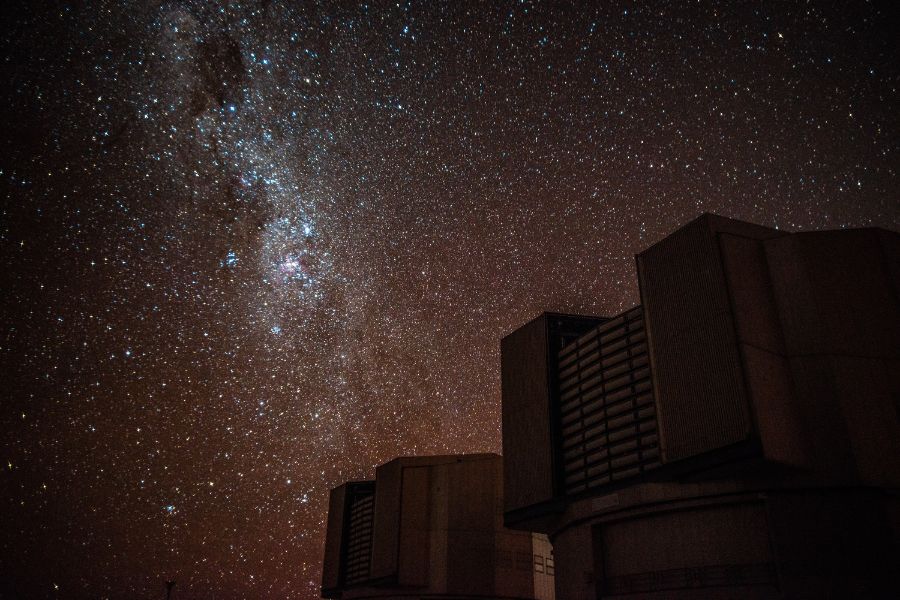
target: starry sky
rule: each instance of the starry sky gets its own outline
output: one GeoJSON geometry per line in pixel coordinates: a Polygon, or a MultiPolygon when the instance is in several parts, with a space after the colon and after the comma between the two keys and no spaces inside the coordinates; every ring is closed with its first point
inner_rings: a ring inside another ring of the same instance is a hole
{"type": "Polygon", "coordinates": [[[172,598],[316,598],[329,489],[347,480],[373,477],[374,467],[398,455],[500,451],[499,339],[543,310],[614,314],[637,302],[633,254],[704,211],[792,230],[870,226],[900,228],[897,15],[874,3],[688,3],[393,2],[149,1],[3,3],[4,91],[0,255],[2,286],[0,531],[1,598],[163,598],[165,578],[178,580],[172,598]]]}

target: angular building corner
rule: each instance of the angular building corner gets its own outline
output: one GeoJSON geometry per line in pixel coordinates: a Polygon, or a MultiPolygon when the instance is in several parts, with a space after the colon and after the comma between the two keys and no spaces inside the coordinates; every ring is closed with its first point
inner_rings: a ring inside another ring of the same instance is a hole
{"type": "Polygon", "coordinates": [[[553,600],[555,565],[547,535],[508,529],[503,526],[502,503],[502,458],[493,454],[459,455],[397,458],[377,468],[374,481],[348,482],[331,491],[323,568],[322,596],[326,598],[503,598],[525,600],[553,600]]]}

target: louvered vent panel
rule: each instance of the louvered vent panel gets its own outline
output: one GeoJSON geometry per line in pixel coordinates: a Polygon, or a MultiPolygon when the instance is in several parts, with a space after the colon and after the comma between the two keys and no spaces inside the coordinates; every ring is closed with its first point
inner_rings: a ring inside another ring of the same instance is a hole
{"type": "Polygon", "coordinates": [[[347,536],[345,544],[344,579],[345,584],[357,583],[368,579],[370,575],[371,556],[374,516],[374,487],[368,486],[354,489],[350,500],[347,536]]]}
{"type": "Polygon", "coordinates": [[[558,463],[561,467],[563,487],[566,494],[573,494],[639,475],[660,465],[658,432],[642,308],[638,306],[594,328],[560,350],[558,355],[559,389],[558,415],[561,432],[558,463]]]}

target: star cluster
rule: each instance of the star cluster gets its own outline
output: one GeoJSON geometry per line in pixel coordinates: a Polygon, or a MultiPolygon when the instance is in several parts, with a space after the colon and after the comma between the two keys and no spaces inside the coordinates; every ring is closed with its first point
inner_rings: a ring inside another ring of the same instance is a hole
{"type": "Polygon", "coordinates": [[[2,433],[0,597],[162,598],[165,579],[176,579],[174,598],[317,598],[328,489],[349,479],[371,478],[375,466],[398,455],[500,451],[499,339],[543,309],[606,315],[636,302],[633,255],[702,211],[789,229],[900,226],[898,187],[898,60],[893,15],[873,3],[599,3],[585,6],[535,2],[309,2],[156,0],[4,5],[5,149],[0,174],[6,193],[0,217],[0,258],[3,270],[2,433]]]}

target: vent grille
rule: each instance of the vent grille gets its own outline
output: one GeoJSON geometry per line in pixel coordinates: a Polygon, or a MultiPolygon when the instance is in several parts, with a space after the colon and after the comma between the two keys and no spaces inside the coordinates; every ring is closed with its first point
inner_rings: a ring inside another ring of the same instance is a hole
{"type": "Polygon", "coordinates": [[[351,490],[348,513],[348,525],[345,542],[344,579],[345,584],[351,584],[363,581],[370,578],[372,540],[373,534],[374,512],[374,486],[369,484],[364,486],[354,486],[351,490]]]}
{"type": "Polygon", "coordinates": [[[639,475],[660,465],[658,430],[642,309],[638,306],[592,329],[558,352],[558,415],[560,432],[559,463],[562,470],[561,479],[565,495],[573,494],[639,475]]]}

